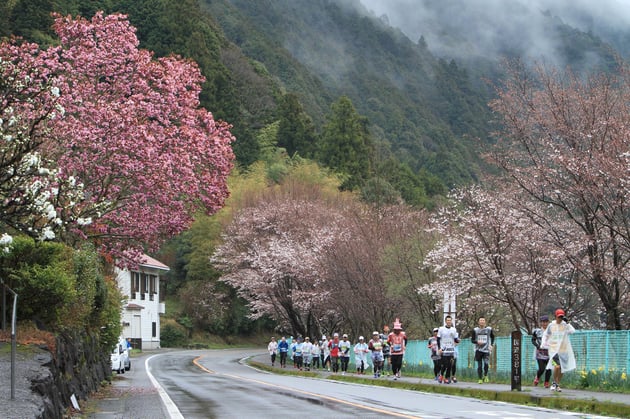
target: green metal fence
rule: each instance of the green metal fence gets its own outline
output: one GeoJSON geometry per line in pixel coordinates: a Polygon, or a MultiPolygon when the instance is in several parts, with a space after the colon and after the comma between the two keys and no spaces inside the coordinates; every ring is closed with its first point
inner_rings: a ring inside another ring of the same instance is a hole
{"type": "MultiPolygon", "coordinates": [[[[630,331],[626,330],[622,331],[589,330],[585,331],[576,331],[570,338],[577,362],[577,371],[597,371],[601,373],[616,372],[630,372],[630,331]]],[[[490,367],[494,372],[510,374],[511,368],[511,337],[496,337],[490,367]]],[[[432,365],[429,349],[427,347],[427,340],[409,340],[405,356],[405,362],[407,366],[424,365],[432,365]]],[[[537,368],[534,358],[534,347],[531,343],[531,335],[524,334],[521,341],[522,365],[522,375],[533,375],[537,368]]],[[[474,346],[469,339],[463,339],[458,346],[458,368],[474,368],[474,346]]]]}

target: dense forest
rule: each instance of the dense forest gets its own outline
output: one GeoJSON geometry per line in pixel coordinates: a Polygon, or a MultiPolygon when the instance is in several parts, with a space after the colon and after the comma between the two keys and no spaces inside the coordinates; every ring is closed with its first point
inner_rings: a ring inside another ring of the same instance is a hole
{"type": "MultiPolygon", "coordinates": [[[[92,17],[97,11],[126,14],[137,32],[141,48],[152,51],[157,58],[175,54],[197,63],[205,79],[200,102],[216,119],[228,122],[236,139],[233,145],[237,165],[232,178],[232,200],[223,212],[212,218],[200,216],[192,228],[163,246],[160,257],[172,268],[167,283],[168,292],[186,303],[177,312],[177,324],[189,330],[200,329],[214,333],[250,333],[254,328],[269,326],[264,316],[256,324],[246,320],[247,307],[230,285],[216,280],[222,275],[209,260],[233,214],[261,188],[283,184],[283,180],[297,175],[304,185],[332,184],[339,193],[352,193],[368,204],[406,204],[414,208],[431,210],[444,201],[449,189],[480,181],[491,169],[481,156],[492,141],[491,133],[500,127],[487,103],[495,98],[494,86],[506,73],[498,58],[462,57],[434,54],[424,35],[412,41],[402,30],[389,26],[387,16],[375,16],[358,0],[183,0],[176,2],[164,0],[9,0],[0,4],[0,37],[19,36],[42,45],[56,45],[52,14],[92,17]],[[200,289],[201,283],[212,283],[210,290],[200,289]]],[[[561,59],[578,72],[592,69],[593,65],[610,71],[617,63],[614,49],[592,33],[577,30],[551,14],[543,14],[548,35],[562,40],[561,59]]],[[[524,45],[502,45],[503,59],[522,59],[524,45]]],[[[443,42],[466,45],[475,41],[461,38],[462,34],[445,30],[441,34],[443,42]]],[[[398,296],[414,291],[413,281],[392,291],[398,296]]],[[[426,303],[412,300],[405,304],[418,307],[426,303]]]]}

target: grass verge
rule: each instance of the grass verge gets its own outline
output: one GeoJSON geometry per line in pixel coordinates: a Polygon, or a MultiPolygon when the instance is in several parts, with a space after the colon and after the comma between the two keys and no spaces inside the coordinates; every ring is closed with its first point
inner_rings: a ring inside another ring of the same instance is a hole
{"type": "MultiPolygon", "coordinates": [[[[497,401],[580,413],[625,418],[630,417],[630,406],[624,404],[599,401],[567,398],[555,393],[549,396],[537,396],[521,392],[499,391],[453,386],[447,386],[434,384],[414,383],[404,381],[380,380],[375,380],[348,375],[344,376],[338,375],[330,375],[325,378],[345,382],[350,382],[376,386],[405,389],[430,393],[444,394],[481,399],[482,400],[497,401]]],[[[250,360],[248,362],[251,366],[280,375],[290,375],[310,377],[324,377],[324,375],[317,372],[296,371],[292,369],[284,369],[274,368],[269,365],[250,360]]]]}

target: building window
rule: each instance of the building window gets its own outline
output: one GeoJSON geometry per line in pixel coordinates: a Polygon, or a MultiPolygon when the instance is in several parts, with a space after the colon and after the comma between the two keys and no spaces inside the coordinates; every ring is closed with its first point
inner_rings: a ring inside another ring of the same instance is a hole
{"type": "Polygon", "coordinates": [[[140,273],[138,272],[131,272],[131,298],[133,299],[137,298],[136,295],[140,288],[140,273]]]}
{"type": "Polygon", "coordinates": [[[149,275],[149,288],[150,300],[153,301],[154,299],[154,295],[157,294],[157,287],[156,285],[157,279],[156,275],[149,275]]]}
{"type": "Polygon", "coordinates": [[[157,324],[156,322],[152,322],[152,337],[157,337],[157,324]]]}

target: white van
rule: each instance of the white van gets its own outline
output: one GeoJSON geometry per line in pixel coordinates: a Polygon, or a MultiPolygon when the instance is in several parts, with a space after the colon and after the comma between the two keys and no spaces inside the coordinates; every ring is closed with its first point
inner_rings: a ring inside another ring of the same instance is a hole
{"type": "Polygon", "coordinates": [[[115,371],[120,374],[131,369],[131,365],[127,343],[124,338],[120,338],[118,342],[113,349],[110,356],[111,362],[111,367],[112,371],[115,371]]]}

